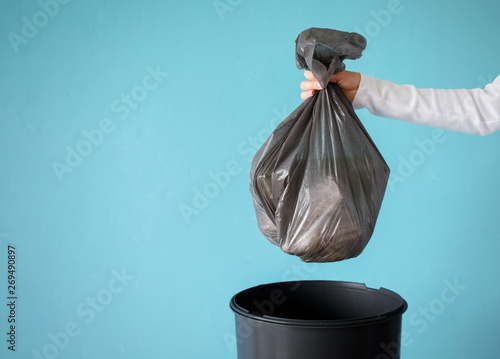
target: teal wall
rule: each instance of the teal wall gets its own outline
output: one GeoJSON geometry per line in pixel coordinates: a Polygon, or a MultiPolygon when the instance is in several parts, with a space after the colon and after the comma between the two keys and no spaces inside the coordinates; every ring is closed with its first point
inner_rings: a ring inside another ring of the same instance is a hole
{"type": "Polygon", "coordinates": [[[248,184],[250,160],[272,129],[301,103],[299,86],[304,74],[295,68],[294,41],[299,32],[312,26],[363,32],[369,44],[361,59],[347,63],[347,68],[398,83],[412,83],[419,87],[450,88],[482,87],[499,75],[497,37],[500,30],[500,2],[452,0],[274,1],[254,0],[187,1],[49,0],[33,1],[3,0],[0,6],[0,266],[0,357],[5,358],[235,358],[234,317],[228,306],[232,294],[258,284],[291,279],[325,279],[354,281],[395,290],[410,303],[404,318],[402,358],[498,358],[500,323],[498,275],[500,192],[499,134],[482,137],[444,131],[375,117],[363,110],[358,114],[392,170],[391,180],[372,240],[360,257],[338,263],[307,265],[273,247],[258,231],[248,184]],[[7,260],[9,244],[16,252],[16,354],[8,350],[9,313],[7,260]]]}

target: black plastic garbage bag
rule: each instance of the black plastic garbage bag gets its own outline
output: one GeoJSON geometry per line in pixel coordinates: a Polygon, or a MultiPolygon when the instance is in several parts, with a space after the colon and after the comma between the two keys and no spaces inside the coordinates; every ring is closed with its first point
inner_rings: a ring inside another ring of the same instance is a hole
{"type": "Polygon", "coordinates": [[[298,69],[310,69],[326,90],[319,91],[312,97],[306,100],[278,126],[254,157],[250,175],[250,188],[254,202],[259,228],[268,239],[287,253],[297,255],[305,262],[334,262],[358,256],[364,249],[373,233],[389,177],[389,168],[355,113],[353,107],[340,88],[329,80],[332,74],[344,70],[343,59],[358,59],[366,46],[366,39],[358,34],[326,29],[311,28],[302,32],[296,40],[296,59],[298,69]]]}

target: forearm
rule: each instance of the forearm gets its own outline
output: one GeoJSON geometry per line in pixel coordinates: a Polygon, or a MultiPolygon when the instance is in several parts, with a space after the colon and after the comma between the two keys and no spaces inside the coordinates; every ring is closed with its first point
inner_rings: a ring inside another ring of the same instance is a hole
{"type": "Polygon", "coordinates": [[[418,89],[411,85],[397,85],[388,81],[383,81],[370,76],[362,75],[360,85],[353,103],[355,108],[367,108],[372,114],[413,123],[468,133],[484,135],[500,130],[500,76],[491,84],[482,89],[464,90],[466,89],[452,90],[418,89]]]}

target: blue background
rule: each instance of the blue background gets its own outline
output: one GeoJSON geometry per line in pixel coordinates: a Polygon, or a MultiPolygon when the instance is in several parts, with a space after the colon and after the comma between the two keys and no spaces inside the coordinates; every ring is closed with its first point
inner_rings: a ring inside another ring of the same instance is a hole
{"type": "Polygon", "coordinates": [[[248,184],[251,157],[273,128],[301,103],[299,86],[304,74],[295,68],[294,41],[299,32],[312,26],[362,32],[369,41],[362,59],[347,62],[348,69],[399,83],[412,83],[418,87],[451,88],[483,87],[498,75],[499,3],[483,0],[401,0],[397,6],[387,1],[276,1],[250,0],[162,1],[74,0],[47,8],[34,1],[3,0],[0,6],[0,303],[1,358],[37,358],[37,352],[48,358],[235,358],[234,317],[227,304],[234,293],[254,285],[290,279],[325,279],[355,281],[395,290],[410,303],[404,318],[402,358],[498,358],[500,322],[497,254],[500,250],[498,230],[500,161],[499,134],[482,137],[446,131],[375,117],[363,110],[358,114],[391,168],[393,174],[371,243],[357,259],[319,265],[305,264],[270,244],[258,231],[248,184]],[[9,244],[17,248],[16,354],[7,351],[7,248],[9,244]],[[79,157],[67,154],[79,150],[86,155],[79,157]],[[92,145],[83,133],[94,134],[92,145]],[[108,133],[96,132],[101,124],[108,133]],[[429,145],[424,153],[418,143],[429,145]]]}

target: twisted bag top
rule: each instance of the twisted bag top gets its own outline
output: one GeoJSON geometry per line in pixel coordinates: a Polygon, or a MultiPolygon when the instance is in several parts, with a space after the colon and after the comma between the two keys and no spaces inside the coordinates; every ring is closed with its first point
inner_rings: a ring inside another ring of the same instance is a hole
{"type": "Polygon", "coordinates": [[[328,29],[311,28],[300,33],[296,40],[296,64],[298,69],[309,69],[325,89],[332,74],[345,70],[344,59],[357,59],[361,57],[362,51],[366,48],[367,42],[365,38],[361,35],[356,33],[351,33],[328,29]]]}
{"type": "Polygon", "coordinates": [[[330,75],[345,68],[342,60],[359,58],[367,42],[361,35],[326,29],[312,28],[301,33],[296,40],[296,53],[297,67],[309,69],[326,88],[305,101],[278,126],[254,157],[250,175],[250,186],[260,231],[274,244],[287,253],[299,256],[302,260],[310,262],[332,262],[354,257],[361,253],[372,235],[388,181],[389,168],[356,115],[351,104],[338,86],[328,82],[330,75]]]}

